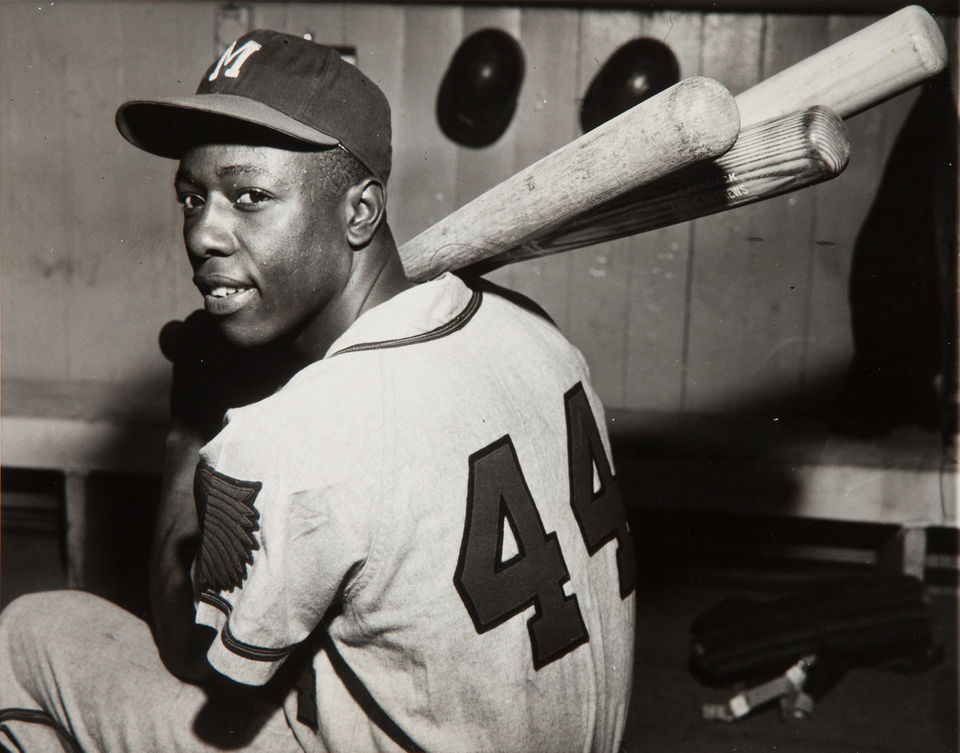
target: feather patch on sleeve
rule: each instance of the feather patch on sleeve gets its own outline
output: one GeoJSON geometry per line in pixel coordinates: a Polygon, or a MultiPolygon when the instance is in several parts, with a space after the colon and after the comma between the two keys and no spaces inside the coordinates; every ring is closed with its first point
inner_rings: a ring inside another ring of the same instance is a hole
{"type": "Polygon", "coordinates": [[[196,591],[229,591],[241,585],[247,576],[247,566],[253,563],[253,551],[260,549],[253,532],[259,531],[259,513],[253,505],[262,487],[260,482],[238,480],[217,471],[203,460],[197,466],[194,482],[194,495],[201,527],[201,542],[196,573],[196,591]]]}

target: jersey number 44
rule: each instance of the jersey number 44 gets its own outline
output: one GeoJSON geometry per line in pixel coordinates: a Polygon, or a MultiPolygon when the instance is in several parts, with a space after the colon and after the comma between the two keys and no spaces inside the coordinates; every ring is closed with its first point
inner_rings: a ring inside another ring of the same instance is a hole
{"type": "MultiPolygon", "coordinates": [[[[534,668],[538,670],[588,641],[589,637],[575,593],[565,593],[564,584],[571,580],[556,532],[547,533],[526,481],[510,436],[506,435],[470,456],[466,520],[454,583],[478,633],[489,631],[530,607],[536,608],[528,623],[534,668]],[[503,561],[504,533],[508,526],[514,541],[516,554],[503,561]]],[[[616,541],[620,596],[624,600],[636,587],[636,562],[624,504],[583,386],[579,383],[564,395],[568,446],[570,504],[586,549],[591,557],[609,542],[616,541]]]]}

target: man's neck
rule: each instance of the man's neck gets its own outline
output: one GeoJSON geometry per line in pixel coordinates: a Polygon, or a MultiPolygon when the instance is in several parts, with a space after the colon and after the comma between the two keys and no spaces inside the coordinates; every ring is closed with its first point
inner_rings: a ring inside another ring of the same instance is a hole
{"type": "Polygon", "coordinates": [[[336,300],[332,302],[321,318],[315,321],[311,327],[298,333],[294,338],[294,347],[310,361],[320,360],[326,353],[331,345],[364,313],[415,285],[406,278],[392,235],[388,231],[378,233],[368,246],[356,251],[353,258],[354,265],[347,283],[336,300]]]}

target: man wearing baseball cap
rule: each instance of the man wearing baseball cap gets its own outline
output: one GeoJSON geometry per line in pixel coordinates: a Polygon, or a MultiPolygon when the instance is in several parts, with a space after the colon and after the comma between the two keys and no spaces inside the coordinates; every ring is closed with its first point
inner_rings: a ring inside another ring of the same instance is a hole
{"type": "Polygon", "coordinates": [[[629,529],[612,468],[603,412],[581,355],[536,307],[487,283],[446,274],[415,287],[407,281],[386,218],[386,187],[391,168],[390,110],[379,88],[332,49],[290,35],[257,29],[237,40],[210,66],[192,97],[127,102],[116,113],[120,133],[138,148],[178,161],[174,185],[183,210],[183,237],[204,306],[163,342],[174,363],[173,421],[153,558],[153,628],[113,604],[79,591],[21,597],[0,615],[0,751],[151,751],[617,751],[621,743],[632,677],[635,566],[629,529]],[[268,371],[259,391],[243,392],[239,385],[268,371]]]}

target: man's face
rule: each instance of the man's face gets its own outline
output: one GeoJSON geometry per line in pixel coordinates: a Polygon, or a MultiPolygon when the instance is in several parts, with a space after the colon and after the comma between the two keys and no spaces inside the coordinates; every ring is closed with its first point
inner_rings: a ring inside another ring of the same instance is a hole
{"type": "Polygon", "coordinates": [[[217,317],[226,336],[237,345],[260,345],[290,334],[296,338],[316,327],[323,327],[323,311],[341,292],[350,275],[351,257],[338,197],[327,195],[316,155],[262,146],[230,145],[202,145],[189,150],[182,159],[174,184],[184,212],[183,238],[195,273],[194,282],[203,295],[205,310],[217,317]]]}

